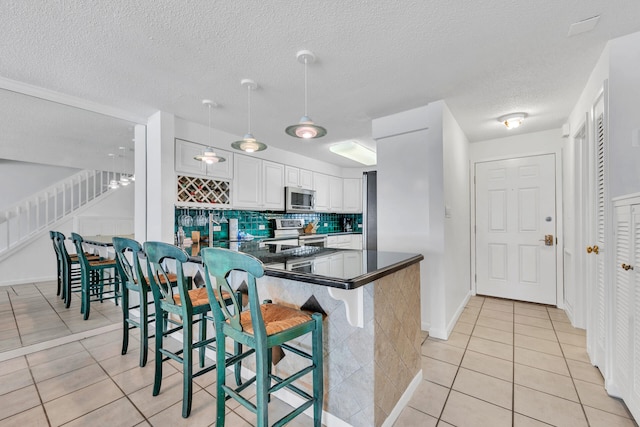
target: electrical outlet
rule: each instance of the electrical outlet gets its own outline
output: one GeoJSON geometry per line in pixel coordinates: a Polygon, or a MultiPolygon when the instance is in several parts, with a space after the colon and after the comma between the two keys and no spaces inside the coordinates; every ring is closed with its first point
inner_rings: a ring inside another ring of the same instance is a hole
{"type": "Polygon", "coordinates": [[[259,226],[259,230],[265,230],[265,225],[261,224],[259,226]]]}
{"type": "Polygon", "coordinates": [[[324,227],[327,227],[328,225],[329,224],[325,222],[324,225],[324,227]]]}
{"type": "Polygon", "coordinates": [[[217,225],[218,226],[214,225],[213,227],[213,231],[216,232],[217,230],[217,232],[221,231],[221,226],[217,225]]]}
{"type": "Polygon", "coordinates": [[[362,224],[358,223],[360,224],[357,224],[358,229],[359,228],[362,228],[362,224]]]}

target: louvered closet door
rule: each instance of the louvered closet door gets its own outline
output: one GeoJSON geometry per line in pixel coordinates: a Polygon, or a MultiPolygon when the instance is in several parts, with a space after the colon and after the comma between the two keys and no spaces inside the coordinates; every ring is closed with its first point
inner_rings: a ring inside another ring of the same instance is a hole
{"type": "Polygon", "coordinates": [[[593,274],[590,288],[592,297],[590,308],[593,317],[587,331],[594,364],[598,366],[605,377],[607,376],[606,367],[606,346],[608,321],[607,320],[607,299],[605,278],[606,278],[605,270],[606,248],[605,240],[606,230],[606,202],[607,198],[606,175],[606,157],[607,135],[604,95],[598,99],[594,107],[594,158],[592,174],[593,196],[593,218],[591,224],[592,244],[597,245],[599,249],[598,253],[593,252],[588,258],[593,274]]]}
{"type": "Polygon", "coordinates": [[[632,350],[631,369],[627,373],[627,378],[632,381],[629,399],[624,399],[636,420],[640,420],[640,288],[640,205],[633,205],[631,212],[631,247],[630,247],[633,270],[627,271],[630,282],[630,289],[634,290],[633,301],[633,307],[632,350]]]}
{"type": "Polygon", "coordinates": [[[633,326],[635,306],[634,294],[632,286],[633,280],[632,270],[626,270],[621,266],[631,264],[632,235],[631,207],[626,205],[616,207],[614,211],[615,229],[615,250],[616,258],[615,281],[615,295],[614,299],[615,307],[613,315],[614,323],[612,362],[614,383],[616,387],[616,394],[626,398],[630,389],[631,377],[630,373],[633,372],[633,357],[632,348],[634,343],[633,336],[634,330],[633,326]]]}

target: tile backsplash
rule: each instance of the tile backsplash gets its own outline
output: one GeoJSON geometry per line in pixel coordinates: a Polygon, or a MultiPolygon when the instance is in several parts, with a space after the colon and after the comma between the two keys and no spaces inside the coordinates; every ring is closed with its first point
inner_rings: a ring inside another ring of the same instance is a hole
{"type": "Polygon", "coordinates": [[[351,218],[353,231],[362,231],[358,224],[362,224],[362,214],[311,213],[307,214],[293,214],[238,210],[204,210],[175,208],[175,226],[174,233],[177,233],[178,227],[182,225],[180,220],[183,215],[191,216],[192,226],[183,226],[186,236],[190,237],[192,231],[200,231],[202,237],[208,236],[209,231],[208,226],[196,226],[196,216],[203,214],[207,216],[211,212],[220,219],[221,231],[214,231],[214,240],[229,240],[228,225],[223,219],[238,218],[239,230],[257,237],[273,237],[275,223],[274,219],[281,218],[299,218],[304,219],[305,224],[314,220],[318,220],[318,233],[334,233],[343,231],[343,218],[351,218]]]}

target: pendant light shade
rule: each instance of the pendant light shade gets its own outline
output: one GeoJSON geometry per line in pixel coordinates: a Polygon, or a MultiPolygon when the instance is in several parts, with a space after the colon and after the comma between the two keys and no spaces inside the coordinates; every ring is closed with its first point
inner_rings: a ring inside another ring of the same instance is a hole
{"type": "MultiPolygon", "coordinates": [[[[217,156],[212,147],[207,147],[203,154],[194,156],[194,159],[200,161],[210,164],[225,162],[226,160],[224,157],[217,156]]],[[[202,100],[202,104],[208,107],[208,140],[212,143],[211,111],[213,107],[217,106],[214,101],[207,99],[202,100]]]]}
{"type": "Polygon", "coordinates": [[[248,130],[243,139],[234,142],[230,145],[235,149],[249,153],[265,150],[267,148],[266,144],[256,140],[251,131],[251,91],[256,90],[258,86],[256,82],[250,79],[241,79],[241,85],[247,88],[248,100],[248,130]]]}
{"type": "Polygon", "coordinates": [[[315,124],[308,115],[308,100],[307,69],[307,65],[314,62],[316,58],[312,52],[307,50],[302,50],[296,53],[298,61],[304,64],[305,73],[304,82],[305,93],[304,96],[304,115],[297,124],[288,126],[285,130],[288,135],[299,138],[310,139],[319,138],[326,135],[326,129],[315,124]]]}

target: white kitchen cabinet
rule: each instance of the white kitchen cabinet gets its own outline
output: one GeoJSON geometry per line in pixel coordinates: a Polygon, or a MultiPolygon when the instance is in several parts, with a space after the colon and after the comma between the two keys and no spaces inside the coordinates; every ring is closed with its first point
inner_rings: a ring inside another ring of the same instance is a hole
{"type": "Polygon", "coordinates": [[[236,155],[234,160],[235,178],[233,181],[233,207],[242,209],[249,208],[260,210],[280,210],[284,209],[284,165],[263,160],[249,156],[241,155],[236,155]]]}
{"type": "Polygon", "coordinates": [[[316,211],[323,212],[329,211],[330,205],[330,197],[329,176],[321,173],[313,172],[313,181],[314,189],[316,193],[316,211]]]}
{"type": "Polygon", "coordinates": [[[209,165],[201,161],[195,160],[194,157],[203,153],[207,147],[203,145],[188,141],[176,138],[175,141],[175,171],[181,174],[216,177],[228,179],[233,179],[234,153],[213,147],[216,154],[226,159],[226,161],[209,165]]]}
{"type": "Polygon", "coordinates": [[[343,212],[343,179],[335,176],[329,176],[329,191],[330,201],[329,212],[343,212]]]}
{"type": "Polygon", "coordinates": [[[363,246],[363,242],[362,235],[360,234],[351,234],[351,240],[350,249],[361,250],[362,250],[363,246]]]}
{"type": "Polygon", "coordinates": [[[284,165],[268,161],[262,161],[262,182],[263,186],[262,193],[262,208],[269,210],[284,210],[284,165]]]}
{"type": "Polygon", "coordinates": [[[289,186],[302,188],[307,189],[313,189],[313,174],[311,171],[287,165],[285,167],[285,186],[289,186]]]}
{"type": "Polygon", "coordinates": [[[354,213],[362,213],[362,179],[352,178],[345,178],[343,181],[343,212],[354,213]]]}
{"type": "Polygon", "coordinates": [[[613,298],[612,325],[613,336],[610,342],[610,352],[612,359],[611,378],[605,378],[610,393],[623,398],[631,413],[636,417],[640,416],[640,193],[631,196],[614,199],[614,212],[615,254],[613,298]]]}

